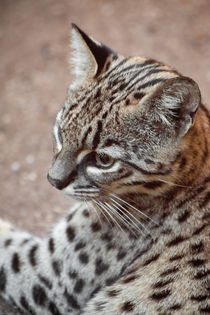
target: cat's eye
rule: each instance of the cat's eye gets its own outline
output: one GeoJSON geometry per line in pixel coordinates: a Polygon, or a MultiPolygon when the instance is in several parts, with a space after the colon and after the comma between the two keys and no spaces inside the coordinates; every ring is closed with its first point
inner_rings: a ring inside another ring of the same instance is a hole
{"type": "Polygon", "coordinates": [[[98,166],[101,167],[111,167],[113,165],[114,161],[114,159],[109,155],[104,153],[98,154],[96,152],[95,157],[95,159],[98,166]]]}

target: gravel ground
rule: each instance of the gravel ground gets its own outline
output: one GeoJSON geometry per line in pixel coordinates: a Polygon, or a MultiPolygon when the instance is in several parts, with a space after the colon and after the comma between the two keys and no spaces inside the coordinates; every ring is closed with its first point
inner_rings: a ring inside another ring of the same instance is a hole
{"type": "MultiPolygon", "coordinates": [[[[50,227],[72,202],[48,184],[46,176],[52,158],[51,129],[56,113],[64,101],[67,87],[72,78],[68,67],[69,49],[69,31],[71,22],[75,22],[89,34],[126,55],[144,55],[152,57],[174,66],[181,72],[197,81],[201,89],[203,97],[206,101],[210,98],[210,0],[141,0],[103,0],[59,0],[0,0],[0,130],[0,171],[2,179],[0,183],[0,216],[10,220],[20,228],[24,228],[38,235],[45,235],[50,227]]],[[[0,299],[0,314],[18,314],[18,312],[10,310],[0,299]]]]}

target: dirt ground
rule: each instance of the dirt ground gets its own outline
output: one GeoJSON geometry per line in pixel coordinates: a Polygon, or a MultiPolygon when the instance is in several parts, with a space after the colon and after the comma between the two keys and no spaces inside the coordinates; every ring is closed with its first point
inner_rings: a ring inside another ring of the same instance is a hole
{"type": "MultiPolygon", "coordinates": [[[[126,55],[144,55],[152,57],[172,65],[184,74],[193,78],[199,84],[203,97],[209,104],[210,94],[210,4],[209,0],[106,0],[35,0],[0,0],[0,149],[0,172],[1,176],[0,187],[0,216],[11,221],[20,228],[24,228],[39,235],[44,235],[56,219],[63,214],[72,201],[55,189],[47,182],[46,175],[52,159],[51,129],[56,113],[64,102],[67,87],[72,78],[69,68],[68,61],[70,52],[69,45],[69,34],[70,24],[74,22],[94,37],[126,55]]],[[[0,314],[19,314],[8,310],[0,300],[0,314]]]]}

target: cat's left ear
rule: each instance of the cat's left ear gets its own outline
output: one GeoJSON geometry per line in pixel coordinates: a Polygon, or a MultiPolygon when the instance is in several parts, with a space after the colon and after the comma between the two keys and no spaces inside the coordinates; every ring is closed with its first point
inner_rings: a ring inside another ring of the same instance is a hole
{"type": "Polygon", "coordinates": [[[86,79],[91,78],[95,78],[100,75],[103,71],[109,56],[116,54],[116,53],[106,46],[90,37],[85,33],[77,26],[74,24],[72,24],[72,40],[71,45],[74,50],[72,60],[74,71],[76,76],[76,80],[81,83],[86,79]]]}

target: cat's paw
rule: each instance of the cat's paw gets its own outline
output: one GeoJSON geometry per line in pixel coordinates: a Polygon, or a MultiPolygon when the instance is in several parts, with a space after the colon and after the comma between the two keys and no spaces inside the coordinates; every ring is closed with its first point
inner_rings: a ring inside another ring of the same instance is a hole
{"type": "Polygon", "coordinates": [[[0,218],[0,234],[3,234],[13,230],[13,227],[11,223],[7,221],[0,218]]]}

